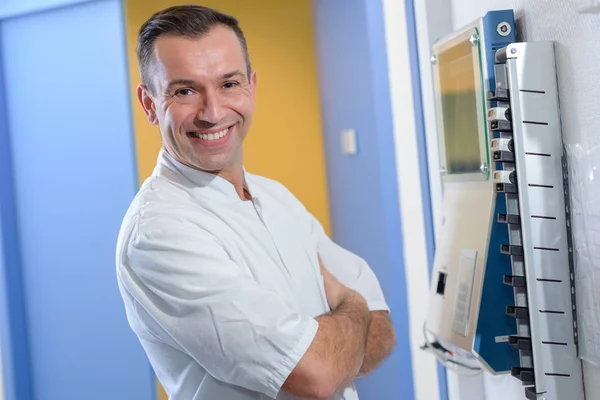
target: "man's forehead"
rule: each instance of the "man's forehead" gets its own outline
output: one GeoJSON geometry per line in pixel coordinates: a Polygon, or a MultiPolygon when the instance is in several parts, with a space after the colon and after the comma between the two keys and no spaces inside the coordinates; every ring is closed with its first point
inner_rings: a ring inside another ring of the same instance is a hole
{"type": "Polygon", "coordinates": [[[224,26],[219,26],[214,28],[207,34],[197,38],[171,35],[164,35],[159,37],[154,44],[154,52],[151,69],[155,87],[159,90],[166,89],[171,81],[185,79],[200,82],[206,79],[212,80],[221,78],[224,74],[237,70],[245,71],[246,63],[242,46],[232,29],[224,26]]]}
{"type": "Polygon", "coordinates": [[[154,47],[154,54],[155,60],[169,68],[179,66],[183,66],[187,63],[193,64],[202,63],[235,62],[244,61],[244,55],[243,50],[235,33],[230,29],[226,27],[215,27],[207,34],[197,38],[169,35],[163,35],[156,40],[154,47]]]}

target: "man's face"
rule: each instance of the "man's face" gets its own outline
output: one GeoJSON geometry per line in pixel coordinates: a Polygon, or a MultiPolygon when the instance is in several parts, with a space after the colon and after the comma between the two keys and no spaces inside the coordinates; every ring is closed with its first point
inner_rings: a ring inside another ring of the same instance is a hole
{"type": "Polygon", "coordinates": [[[243,157],[242,144],[249,130],[255,105],[254,98],[256,82],[256,72],[248,78],[243,49],[235,33],[228,27],[218,26],[200,38],[189,38],[177,36],[160,36],[154,44],[154,59],[150,72],[154,89],[152,93],[144,86],[138,87],[138,97],[150,122],[160,126],[164,149],[178,161],[193,168],[214,173],[233,171],[241,166],[243,157]]]}

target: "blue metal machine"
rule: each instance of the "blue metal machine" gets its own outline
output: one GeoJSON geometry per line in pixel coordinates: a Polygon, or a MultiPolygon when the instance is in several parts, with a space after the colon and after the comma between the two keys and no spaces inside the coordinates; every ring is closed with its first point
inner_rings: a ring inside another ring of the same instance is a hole
{"type": "Polygon", "coordinates": [[[443,225],[436,252],[430,295],[430,307],[424,329],[436,338],[424,346],[443,360],[468,370],[485,369],[494,374],[510,373],[523,382],[528,400],[580,400],[584,398],[581,363],[577,355],[577,331],[567,169],[563,148],[553,42],[516,43],[513,11],[491,11],[480,19],[436,43],[433,49],[433,58],[441,172],[443,176],[443,225]]]}
{"type": "Polygon", "coordinates": [[[506,214],[506,202],[503,195],[495,192],[491,176],[492,169],[489,145],[495,134],[489,128],[488,115],[493,105],[487,102],[487,93],[495,90],[494,59],[498,50],[516,41],[516,33],[513,10],[490,11],[483,17],[434,44],[432,61],[434,72],[440,153],[440,164],[443,177],[444,203],[444,223],[442,239],[438,246],[435,263],[430,306],[426,329],[455,352],[462,350],[475,357],[493,373],[506,372],[519,363],[518,351],[508,344],[508,337],[516,333],[516,324],[506,313],[506,306],[514,303],[512,288],[503,284],[503,275],[511,275],[511,259],[500,252],[501,244],[508,243],[508,228],[494,217],[498,214],[506,214]]]}

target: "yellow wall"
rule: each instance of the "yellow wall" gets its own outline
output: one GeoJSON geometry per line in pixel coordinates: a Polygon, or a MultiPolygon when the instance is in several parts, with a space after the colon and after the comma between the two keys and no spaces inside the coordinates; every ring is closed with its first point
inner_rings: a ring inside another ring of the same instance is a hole
{"type": "MultiPolygon", "coordinates": [[[[258,72],[257,105],[253,125],[245,145],[245,165],[248,171],[278,180],[288,187],[320,221],[328,233],[330,225],[329,220],[324,156],[319,106],[316,64],[310,0],[206,0],[198,3],[233,15],[238,19],[247,39],[253,68],[258,72]]],[[[161,144],[158,129],[148,124],[135,96],[135,89],[140,81],[135,51],[137,32],[142,23],[157,10],[173,5],[190,3],[186,1],[149,0],[125,0],[130,68],[138,168],[140,183],[151,174],[161,144]]],[[[161,389],[159,398],[167,399],[161,389]]]]}

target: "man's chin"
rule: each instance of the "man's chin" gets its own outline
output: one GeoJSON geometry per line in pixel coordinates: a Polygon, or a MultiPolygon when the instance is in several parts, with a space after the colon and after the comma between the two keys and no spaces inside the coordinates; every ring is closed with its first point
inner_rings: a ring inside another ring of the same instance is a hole
{"type": "Polygon", "coordinates": [[[195,169],[210,173],[217,174],[225,170],[232,169],[233,166],[229,159],[218,159],[208,160],[196,160],[194,163],[194,167],[195,169]]]}

